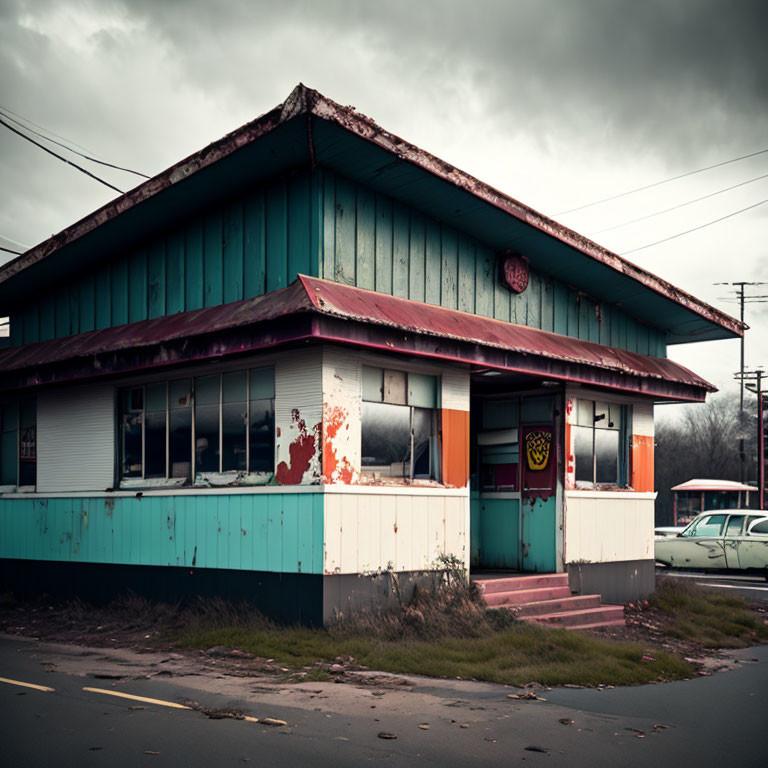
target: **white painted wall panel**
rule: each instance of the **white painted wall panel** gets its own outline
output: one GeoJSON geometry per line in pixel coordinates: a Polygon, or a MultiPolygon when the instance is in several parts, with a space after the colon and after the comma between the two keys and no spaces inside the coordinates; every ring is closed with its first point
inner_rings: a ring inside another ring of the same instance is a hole
{"type": "Polygon", "coordinates": [[[470,376],[468,371],[445,368],[442,372],[441,408],[466,411],[470,411],[470,376]]]}
{"type": "Polygon", "coordinates": [[[649,559],[654,559],[654,494],[613,493],[609,494],[587,494],[565,491],[565,563],[580,561],[594,563],[649,559]]]}
{"type": "Polygon", "coordinates": [[[378,494],[368,492],[362,493],[325,493],[324,543],[325,573],[368,573],[387,569],[390,565],[397,571],[414,571],[434,568],[441,554],[453,555],[466,561],[467,519],[468,497],[456,495],[420,494],[416,490],[411,494],[382,492],[378,494]]]}
{"type": "Polygon", "coordinates": [[[301,484],[311,484],[320,482],[320,436],[323,411],[322,372],[322,350],[316,347],[282,353],[275,361],[275,420],[276,428],[275,451],[275,467],[284,461],[289,467],[291,463],[290,447],[299,437],[303,425],[308,434],[314,435],[316,446],[316,455],[308,470],[304,472],[301,484]]]}
{"type": "Polygon", "coordinates": [[[38,492],[99,491],[114,486],[115,440],[115,388],[109,385],[75,387],[40,393],[37,398],[37,438],[38,442],[37,487],[38,492]]]}

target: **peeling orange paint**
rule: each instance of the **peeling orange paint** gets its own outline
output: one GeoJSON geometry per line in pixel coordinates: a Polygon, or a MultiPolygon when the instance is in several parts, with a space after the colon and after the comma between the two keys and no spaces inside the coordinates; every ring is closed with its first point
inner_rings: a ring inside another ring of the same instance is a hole
{"type": "Polygon", "coordinates": [[[339,406],[331,406],[325,403],[323,417],[323,481],[327,483],[340,482],[344,484],[352,484],[355,479],[355,472],[354,468],[346,456],[337,457],[334,445],[334,440],[342,428],[349,430],[348,415],[345,409],[339,406]]]}

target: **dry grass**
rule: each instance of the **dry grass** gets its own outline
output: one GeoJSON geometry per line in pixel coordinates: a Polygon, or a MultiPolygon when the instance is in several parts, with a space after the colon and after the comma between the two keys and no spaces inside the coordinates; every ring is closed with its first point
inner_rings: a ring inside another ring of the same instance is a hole
{"type": "Polygon", "coordinates": [[[689,579],[658,577],[656,591],[649,601],[652,608],[667,616],[670,622],[665,631],[669,636],[693,641],[706,648],[736,648],[745,647],[768,639],[768,627],[740,596],[723,594],[696,584],[689,579]]]}

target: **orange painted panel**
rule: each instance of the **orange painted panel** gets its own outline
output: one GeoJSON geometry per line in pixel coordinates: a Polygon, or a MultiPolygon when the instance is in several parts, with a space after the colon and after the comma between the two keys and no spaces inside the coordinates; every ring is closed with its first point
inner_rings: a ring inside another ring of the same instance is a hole
{"type": "Polygon", "coordinates": [[[452,487],[463,487],[467,485],[469,477],[469,412],[465,411],[449,409],[442,409],[442,478],[444,485],[452,487]]]}
{"type": "Polygon", "coordinates": [[[633,435],[632,442],[632,487],[637,491],[654,491],[654,440],[653,436],[633,435]]]}

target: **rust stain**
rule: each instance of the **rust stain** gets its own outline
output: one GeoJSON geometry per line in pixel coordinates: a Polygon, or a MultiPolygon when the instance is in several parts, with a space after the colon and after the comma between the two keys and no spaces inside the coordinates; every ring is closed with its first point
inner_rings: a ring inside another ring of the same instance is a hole
{"type": "Polygon", "coordinates": [[[354,469],[346,456],[337,459],[334,440],[342,428],[349,429],[347,421],[347,411],[340,406],[330,406],[325,403],[323,418],[323,480],[328,483],[337,481],[346,484],[352,484],[354,480],[354,469]]]}
{"type": "MultiPolygon", "coordinates": [[[[290,465],[284,461],[278,464],[275,475],[277,482],[282,485],[295,485],[300,484],[305,473],[309,470],[316,451],[315,442],[315,435],[307,429],[305,420],[301,418],[299,409],[292,409],[292,420],[299,430],[298,436],[289,446],[290,465]]],[[[312,431],[317,433],[319,425],[312,431]]]]}

